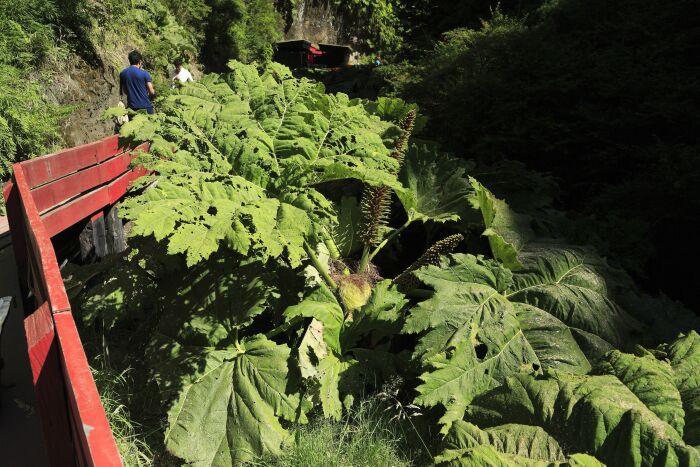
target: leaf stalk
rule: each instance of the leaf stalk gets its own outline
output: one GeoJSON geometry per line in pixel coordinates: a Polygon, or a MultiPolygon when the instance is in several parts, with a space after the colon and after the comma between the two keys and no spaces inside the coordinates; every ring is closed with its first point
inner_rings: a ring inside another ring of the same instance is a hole
{"type": "Polygon", "coordinates": [[[319,273],[326,283],[334,292],[338,287],[334,280],[331,277],[327,269],[321,262],[316,254],[306,241],[304,244],[304,248],[310,259],[314,267],[319,273]]]}
{"type": "Polygon", "coordinates": [[[332,259],[337,260],[341,259],[341,254],[334,240],[324,225],[321,229],[324,243],[328,249],[332,259]]]}
{"type": "Polygon", "coordinates": [[[390,242],[395,238],[408,227],[413,221],[413,217],[411,214],[405,224],[400,227],[396,229],[379,244],[372,252],[369,256],[369,261],[371,261],[381,250],[383,248],[390,242]]]}

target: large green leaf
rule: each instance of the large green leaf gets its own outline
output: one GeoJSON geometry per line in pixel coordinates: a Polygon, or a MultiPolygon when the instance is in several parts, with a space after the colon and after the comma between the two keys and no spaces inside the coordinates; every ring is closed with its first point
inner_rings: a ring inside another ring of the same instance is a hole
{"type": "Polygon", "coordinates": [[[400,312],[407,302],[403,294],[397,290],[390,280],[384,280],[375,285],[366,304],[353,312],[352,316],[345,317],[341,306],[334,294],[325,285],[321,285],[310,293],[298,304],[287,308],[284,313],[285,318],[289,320],[299,316],[315,319],[322,324],[323,334],[323,340],[329,348],[339,356],[353,349],[363,337],[369,338],[371,342],[376,343],[385,337],[399,333],[401,318],[400,312]]]}
{"type": "MultiPolygon", "coordinates": [[[[457,324],[469,316],[459,307],[465,304],[463,297],[468,291],[472,299],[485,294],[486,302],[475,302],[485,307],[491,304],[512,310],[517,317],[519,326],[536,354],[541,365],[575,373],[587,373],[591,367],[575,340],[570,328],[555,316],[527,303],[513,302],[511,297],[514,286],[512,273],[493,261],[470,255],[456,254],[442,260],[441,265],[424,267],[415,273],[420,280],[439,292],[415,308],[407,320],[405,331],[416,333],[431,329],[422,337],[416,349],[418,355],[427,354],[446,348],[447,340],[458,341],[467,338],[468,326],[457,324]]],[[[484,327],[479,325],[476,329],[484,327]]]]}
{"type": "MultiPolygon", "coordinates": [[[[375,115],[383,120],[399,124],[408,114],[411,110],[418,111],[418,106],[413,103],[409,103],[401,99],[397,98],[380,96],[376,101],[371,101],[363,102],[364,107],[370,114],[375,115]]],[[[418,114],[416,119],[413,132],[417,134],[424,128],[427,122],[427,118],[418,114]]]]}
{"type": "Polygon", "coordinates": [[[604,347],[604,340],[616,347],[624,347],[638,336],[643,326],[612,301],[613,291],[628,289],[632,284],[625,275],[612,269],[600,257],[589,251],[550,240],[537,243],[532,241],[536,236],[532,226],[532,218],[513,211],[504,201],[497,198],[487,189],[474,179],[470,179],[474,193],[471,197],[472,206],[481,212],[485,228],[484,235],[488,237],[493,256],[514,272],[514,284],[506,295],[510,300],[531,305],[551,314],[570,327],[593,336],[593,342],[583,334],[577,334],[586,340],[591,350],[604,347]]]}
{"type": "MultiPolygon", "coordinates": [[[[251,119],[246,122],[238,122],[238,127],[226,132],[236,134],[237,138],[231,145],[237,154],[233,167],[239,167],[252,174],[249,166],[259,164],[260,168],[278,173],[293,171],[300,174],[294,183],[299,186],[346,178],[356,178],[371,184],[386,184],[400,190],[400,186],[391,174],[396,163],[389,155],[389,150],[381,136],[392,125],[371,117],[362,106],[343,95],[327,95],[319,85],[304,79],[296,80],[291,75],[265,72],[257,81],[250,69],[233,64],[234,72],[229,80],[234,89],[243,89],[244,100],[249,100],[251,105],[251,119]],[[246,164],[239,163],[242,156],[246,159],[246,164]]],[[[221,135],[219,141],[229,141],[230,137],[221,135]]],[[[283,177],[287,186],[290,179],[288,175],[283,177]]],[[[279,185],[281,191],[285,185],[279,185]]]]}
{"type": "Polygon", "coordinates": [[[212,258],[208,261],[192,268],[186,282],[174,284],[176,288],[174,299],[170,305],[180,314],[199,318],[209,317],[214,321],[226,326],[229,330],[245,328],[251,324],[254,318],[267,309],[270,301],[275,295],[274,277],[265,270],[264,264],[258,261],[246,261],[234,267],[236,259],[230,255],[212,258]]]}
{"type": "MultiPolygon", "coordinates": [[[[423,333],[415,350],[415,355],[427,358],[449,349],[459,342],[466,341],[475,346],[482,345],[497,354],[506,335],[519,331],[519,325],[512,304],[494,289],[488,286],[476,283],[462,283],[460,288],[442,289],[412,309],[404,327],[404,332],[414,334],[423,333]],[[502,329],[506,332],[499,332],[500,336],[495,335],[497,329],[502,329]]],[[[418,277],[422,280],[427,280],[418,272],[418,277]]]]}
{"type": "Polygon", "coordinates": [[[213,180],[207,173],[191,172],[186,175],[175,175],[166,180],[159,180],[159,184],[144,192],[140,197],[128,199],[121,204],[123,216],[133,220],[132,235],[153,236],[159,241],[168,238],[168,252],[173,253],[186,253],[188,265],[193,265],[209,256],[219,248],[219,242],[227,239],[234,249],[242,254],[246,254],[250,245],[249,232],[242,224],[240,208],[246,203],[261,199],[262,193],[259,188],[237,177],[224,181],[213,180]]]}
{"type": "Polygon", "coordinates": [[[307,381],[312,396],[319,402],[326,417],[339,419],[342,413],[343,399],[348,396],[361,395],[366,381],[379,384],[395,373],[393,369],[397,356],[379,348],[380,342],[398,333],[400,329],[401,317],[400,313],[407,300],[388,279],[376,284],[367,303],[346,319],[339,303],[331,291],[323,285],[314,290],[297,305],[290,307],[283,313],[288,320],[301,316],[312,319],[298,348],[298,357],[302,375],[307,381]]]}
{"type": "Polygon", "coordinates": [[[398,163],[390,154],[390,141],[384,142],[384,134],[397,126],[370,115],[360,103],[342,95],[326,95],[322,86],[304,79],[296,80],[280,66],[272,66],[260,73],[253,67],[231,62],[231,73],[220,78],[215,76],[183,88],[168,98],[161,114],[152,118],[140,118],[124,128],[124,137],[153,141],[150,155],[142,158],[158,183],[124,203],[124,213],[134,224],[133,235],[153,236],[159,241],[167,241],[169,254],[185,254],[189,266],[205,260],[223,244],[241,255],[255,255],[263,260],[282,257],[294,268],[304,259],[303,242],[310,235],[312,221],[333,224],[333,219],[327,219],[332,204],[313,187],[324,182],[353,179],[375,186],[387,186],[399,194],[406,190],[397,179],[398,163]]]}
{"type": "Polygon", "coordinates": [[[679,338],[668,346],[667,351],[668,358],[672,366],[674,374],[674,383],[680,392],[686,417],[685,428],[685,441],[695,446],[700,446],[700,371],[700,336],[694,330],[686,335],[679,338]]]}
{"type": "Polygon", "coordinates": [[[453,422],[462,418],[467,407],[476,396],[503,383],[507,376],[521,372],[532,372],[536,357],[520,330],[505,329],[503,336],[505,341],[489,355],[480,358],[474,345],[468,341],[459,343],[449,352],[444,352],[431,356],[426,362],[429,370],[420,377],[423,383],[416,388],[419,395],[415,398],[415,403],[428,407],[439,405],[445,406],[445,413],[440,420],[442,433],[447,432],[453,422]]]}
{"type": "Polygon", "coordinates": [[[554,316],[547,313],[535,307],[525,304],[515,303],[514,307],[522,330],[528,342],[536,354],[541,365],[545,368],[551,368],[566,372],[577,374],[587,374],[591,369],[591,365],[573,336],[571,329],[554,316]]]}
{"type": "Polygon", "coordinates": [[[594,334],[582,330],[577,328],[571,328],[571,332],[583,353],[592,364],[601,360],[606,354],[615,348],[608,342],[594,334]]]}
{"type": "Polygon", "coordinates": [[[161,380],[170,380],[167,389],[178,394],[168,414],[169,426],[165,435],[165,444],[170,452],[195,466],[234,465],[265,455],[281,453],[281,444],[290,436],[278,421],[280,417],[292,422],[299,420],[299,396],[288,393],[287,361],[290,351],[286,346],[276,344],[259,335],[242,340],[239,348],[216,350],[197,347],[185,347],[173,342],[164,341],[159,350],[168,354],[162,358],[168,361],[159,371],[180,370],[174,374],[159,374],[161,380]],[[195,371],[182,372],[187,367],[195,371]]]}
{"type": "Polygon", "coordinates": [[[304,244],[311,231],[311,221],[306,213],[302,210],[286,203],[281,203],[275,199],[265,199],[257,203],[245,207],[240,211],[247,215],[253,224],[252,234],[253,244],[253,250],[259,252],[264,261],[284,255],[292,267],[296,267],[301,264],[301,260],[305,257],[304,244]]]}
{"type": "Polygon", "coordinates": [[[418,395],[416,402],[426,406],[443,405],[447,412],[441,420],[447,430],[451,422],[461,418],[472,399],[482,393],[501,384],[511,374],[536,372],[541,368],[551,368],[573,373],[584,374],[591,370],[591,365],[579,347],[569,327],[554,316],[532,305],[510,301],[505,293],[513,288],[512,273],[495,262],[470,255],[455,254],[443,259],[440,266],[428,266],[415,272],[416,278],[436,290],[433,295],[413,308],[407,318],[403,332],[421,334],[414,355],[420,358],[426,371],[421,377],[423,384],[417,387],[418,395]]]}
{"type": "Polygon", "coordinates": [[[470,199],[472,207],[481,212],[485,229],[483,235],[487,237],[494,256],[510,269],[516,270],[522,267],[519,257],[521,251],[530,239],[534,237],[530,224],[530,220],[528,216],[518,214],[511,210],[505,202],[497,198],[486,188],[474,179],[470,177],[470,181],[473,191],[470,199]]]}
{"type": "Polygon", "coordinates": [[[318,386],[318,396],[325,417],[337,420],[341,419],[343,406],[341,399],[342,380],[346,372],[358,362],[351,359],[339,359],[334,354],[329,354],[318,362],[317,374],[318,386]]]}
{"type": "MultiPolygon", "coordinates": [[[[443,441],[443,452],[436,458],[436,462],[451,462],[451,465],[475,465],[481,453],[473,451],[480,446],[486,446],[505,456],[493,456],[506,465],[536,465],[538,460],[542,465],[551,465],[555,463],[564,462],[566,457],[564,452],[557,441],[545,432],[541,427],[513,424],[507,424],[483,430],[473,424],[463,421],[457,421],[443,441]]],[[[596,460],[591,459],[592,465],[599,465],[596,460]]]]}
{"type": "Polygon", "coordinates": [[[320,404],[322,410],[325,417],[339,420],[342,414],[341,391],[342,379],[347,370],[356,363],[353,359],[338,358],[329,348],[324,339],[324,326],[322,322],[316,319],[312,319],[307,328],[297,350],[301,376],[305,379],[307,388],[306,394],[312,397],[316,403],[320,404]]]}
{"type": "MultiPolygon", "coordinates": [[[[234,364],[228,360],[234,360],[237,352],[225,351],[196,354],[188,354],[189,359],[196,356],[204,362],[201,370],[183,376],[182,391],[169,413],[169,425],[165,435],[165,444],[169,451],[195,465],[202,466],[214,465],[214,459],[222,443],[227,443],[227,413],[232,391],[232,383],[234,364]]],[[[173,358],[182,358],[187,350],[177,349],[173,358]]]]}
{"type": "Polygon", "coordinates": [[[323,340],[330,349],[338,355],[342,355],[340,343],[340,335],[344,322],[344,316],[342,308],[331,291],[324,284],[313,291],[298,304],[287,308],[284,313],[285,319],[290,320],[298,316],[317,319],[323,326],[323,340]]]}
{"type": "Polygon", "coordinates": [[[623,384],[615,376],[584,376],[556,373],[539,379],[528,375],[517,375],[508,379],[506,384],[477,398],[469,409],[468,419],[479,426],[488,428],[510,423],[539,426],[569,450],[594,454],[597,458],[610,465],[648,465],[687,466],[698,465],[700,458],[695,448],[685,445],[679,433],[647,407],[623,384]]]}
{"type": "MultiPolygon", "coordinates": [[[[429,407],[440,404],[447,410],[440,422],[445,425],[443,432],[448,430],[452,422],[461,418],[467,406],[475,396],[502,383],[508,375],[519,372],[532,372],[540,363],[534,351],[527,341],[520,327],[513,305],[492,286],[471,282],[454,283],[441,277],[434,281],[433,276],[445,276],[436,272],[437,267],[430,266],[416,272],[416,276],[423,282],[436,287],[436,294],[412,309],[403,329],[404,333],[423,333],[414,353],[420,357],[427,371],[421,375],[422,384],[417,387],[416,403],[429,407]]],[[[478,264],[477,258],[457,255],[457,268],[464,268],[466,261],[478,266],[477,273],[491,271],[478,264]]]]}
{"type": "Polygon", "coordinates": [[[408,189],[405,193],[399,193],[398,195],[406,211],[413,214],[416,220],[426,221],[430,220],[438,222],[457,221],[468,222],[476,219],[469,205],[469,195],[473,192],[465,174],[471,167],[466,163],[450,158],[426,146],[414,146],[409,149],[400,172],[399,179],[408,189]]]}
{"type": "Polygon", "coordinates": [[[626,386],[653,412],[661,419],[673,427],[678,433],[683,434],[685,414],[682,405],[681,396],[675,385],[673,371],[667,362],[659,361],[649,354],[640,357],[615,350],[609,353],[597,364],[596,373],[615,375],[626,386]]]}
{"type": "Polygon", "coordinates": [[[604,465],[593,457],[586,454],[575,454],[561,461],[549,461],[535,460],[521,456],[502,453],[493,447],[488,445],[476,445],[473,447],[462,451],[460,457],[455,458],[440,464],[452,467],[560,467],[604,467],[604,465]]]}
{"type": "Polygon", "coordinates": [[[511,301],[525,303],[538,308],[554,316],[572,328],[578,328],[596,335],[617,347],[622,348],[633,340],[633,336],[643,327],[610,299],[605,278],[596,268],[595,258],[585,251],[572,248],[548,247],[543,245],[521,256],[522,268],[513,275],[513,284],[507,295],[511,301]]]}
{"type": "MultiPolygon", "coordinates": [[[[476,345],[483,342],[486,346],[490,338],[484,340],[475,338],[477,333],[485,327],[499,326],[504,319],[517,330],[516,318],[511,304],[498,290],[504,286],[510,278],[509,273],[501,274],[501,269],[495,264],[474,256],[459,254],[442,260],[440,267],[429,265],[414,272],[418,279],[436,290],[435,294],[412,309],[404,327],[404,333],[424,333],[416,347],[415,354],[425,358],[446,350],[454,343],[464,340],[472,342],[476,345]]],[[[500,346],[496,345],[490,350],[494,350],[500,346]]]]}
{"type": "Polygon", "coordinates": [[[316,377],[319,374],[317,369],[319,362],[329,354],[329,349],[323,338],[324,330],[323,323],[313,318],[307,327],[297,348],[299,367],[302,378],[308,379],[316,377]]]}
{"type": "Polygon", "coordinates": [[[310,220],[304,211],[287,204],[266,197],[260,188],[239,177],[215,178],[208,174],[194,171],[186,174],[173,174],[167,179],[158,180],[158,184],[137,197],[126,200],[121,205],[124,216],[133,220],[132,235],[154,236],[157,241],[168,239],[168,253],[186,253],[187,265],[191,266],[206,259],[224,243],[235,252],[246,255],[252,249],[263,261],[284,255],[292,266],[299,265],[302,257],[304,237],[310,233],[310,220]]]}
{"type": "Polygon", "coordinates": [[[340,253],[343,258],[348,258],[362,248],[362,243],[360,231],[362,223],[362,216],[357,199],[353,197],[342,197],[340,203],[338,211],[338,225],[333,233],[333,238],[340,253]]]}

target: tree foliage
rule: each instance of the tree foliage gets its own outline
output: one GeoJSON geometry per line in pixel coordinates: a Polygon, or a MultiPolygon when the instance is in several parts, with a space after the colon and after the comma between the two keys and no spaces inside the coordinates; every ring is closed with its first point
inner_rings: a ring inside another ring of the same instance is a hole
{"type": "Polygon", "coordinates": [[[36,78],[36,73],[62,53],[54,31],[58,11],[54,2],[21,2],[7,1],[0,4],[0,181],[10,176],[12,164],[41,154],[54,146],[58,141],[58,122],[66,114],[66,110],[46,99],[42,82],[36,78]]]}
{"type": "Polygon", "coordinates": [[[429,2],[414,5],[405,12],[413,28],[408,37],[416,39],[406,53],[413,62],[383,69],[400,95],[416,100],[431,118],[427,134],[444,142],[461,157],[486,161],[512,159],[524,162],[529,168],[553,174],[560,180],[563,205],[582,216],[570,234],[579,234],[578,241],[594,241],[602,253],[673,296],[696,306],[697,298],[686,292],[698,278],[669,279],[662,272],[678,264],[673,258],[687,257],[680,233],[698,207],[698,171],[694,163],[697,146],[698,108],[697,61],[693,60],[697,33],[698,10],[689,2],[649,2],[630,0],[617,3],[570,1],[500,3],[500,10],[493,2],[429,2]]]}
{"type": "Polygon", "coordinates": [[[276,9],[272,0],[209,0],[211,13],[205,24],[205,38],[202,50],[203,60],[212,71],[225,71],[227,62],[232,59],[248,62],[256,61],[262,63],[270,61],[272,57],[273,44],[282,38],[282,16],[276,9]]]}

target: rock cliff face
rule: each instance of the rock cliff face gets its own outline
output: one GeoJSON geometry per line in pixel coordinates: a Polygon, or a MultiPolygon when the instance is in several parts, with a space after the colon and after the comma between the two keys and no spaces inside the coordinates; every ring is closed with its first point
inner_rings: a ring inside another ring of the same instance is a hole
{"type": "Polygon", "coordinates": [[[361,48],[362,40],[362,22],[360,18],[351,18],[346,11],[334,5],[331,0],[297,0],[296,8],[292,8],[288,0],[278,1],[278,7],[286,19],[285,40],[305,39],[315,43],[325,43],[349,45],[356,49],[361,48]]]}
{"type": "Polygon", "coordinates": [[[65,73],[55,77],[47,90],[47,98],[56,103],[72,107],[72,112],[62,123],[60,131],[64,147],[71,147],[91,142],[113,134],[115,130],[114,121],[102,119],[103,112],[108,108],[116,106],[120,99],[119,92],[119,71],[128,65],[127,54],[137,46],[126,37],[118,48],[110,47],[95,48],[95,56],[88,60],[77,55],[71,55],[65,73]]]}
{"type": "Polygon", "coordinates": [[[307,0],[299,0],[295,9],[287,12],[287,20],[288,28],[285,32],[285,40],[305,39],[313,42],[328,43],[337,43],[342,29],[343,18],[336,7],[332,6],[329,1],[307,0]]]}
{"type": "Polygon", "coordinates": [[[72,69],[70,75],[57,82],[49,91],[53,93],[57,101],[65,105],[71,105],[74,109],[70,116],[64,121],[61,127],[61,132],[65,147],[71,147],[83,144],[103,138],[114,132],[114,125],[112,121],[102,119],[103,112],[108,108],[116,105],[119,101],[118,71],[111,69],[105,69],[101,67],[92,67],[84,63],[80,63],[72,69]]]}

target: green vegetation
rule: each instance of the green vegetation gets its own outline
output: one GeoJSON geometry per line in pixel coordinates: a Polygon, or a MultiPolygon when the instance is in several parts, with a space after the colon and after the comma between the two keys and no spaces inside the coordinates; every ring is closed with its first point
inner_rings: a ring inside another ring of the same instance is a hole
{"type": "MultiPolygon", "coordinates": [[[[283,13],[292,6],[277,5],[271,0],[135,0],[128,2],[117,0],[75,0],[25,1],[7,0],[0,5],[0,66],[2,70],[0,84],[0,178],[7,179],[12,163],[39,155],[60,146],[59,123],[71,110],[49,97],[51,87],[66,74],[70,74],[77,62],[113,73],[124,67],[126,53],[132,48],[138,48],[144,55],[146,68],[152,71],[157,86],[165,96],[168,88],[167,79],[174,58],[182,57],[190,67],[201,65],[210,71],[225,71],[228,60],[235,59],[244,62],[268,63],[272,56],[273,44],[282,38],[283,13]]],[[[392,2],[354,2],[342,1],[335,5],[358,22],[361,35],[367,38],[369,48],[396,50],[399,44],[397,6],[392,2]]]]}
{"type": "Polygon", "coordinates": [[[262,459],[251,464],[256,465],[287,467],[305,466],[312,467],[336,466],[341,467],[387,466],[404,467],[414,464],[408,454],[413,454],[413,449],[406,445],[406,435],[401,430],[400,424],[384,404],[379,399],[368,399],[355,406],[339,421],[320,419],[315,420],[294,430],[288,446],[283,447],[282,455],[278,458],[262,459]]]}
{"type": "Polygon", "coordinates": [[[501,10],[489,11],[489,2],[462,2],[464,9],[446,9],[441,2],[418,8],[403,19],[413,22],[412,43],[405,49],[408,62],[384,69],[399,96],[416,101],[431,119],[426,134],[441,141],[460,157],[488,161],[507,159],[523,161],[529,168],[552,174],[560,180],[560,203],[572,217],[581,217],[570,234],[579,233],[578,241],[594,241],[600,252],[631,271],[653,291],[659,288],[695,307],[700,303],[690,291],[699,278],[695,273],[679,278],[668,274],[681,257],[694,263],[700,258],[684,246],[682,226],[691,224],[698,208],[700,172],[693,156],[698,153],[698,62],[694,60],[699,10],[689,2],[627,0],[622,2],[564,0],[539,2],[501,2],[501,10]]]}
{"type": "MultiPolygon", "coordinates": [[[[87,2],[80,0],[66,2],[50,1],[21,1],[7,0],[0,5],[0,181],[9,178],[12,163],[46,153],[60,145],[59,123],[73,109],[58,104],[49,96],[51,87],[74,69],[74,64],[82,59],[95,66],[120,68],[124,61],[124,44],[135,40],[135,45],[143,45],[152,66],[163,73],[175,56],[197,56],[197,36],[176,22],[166,3],[152,2],[133,2],[129,5],[120,1],[87,2]]],[[[193,23],[201,9],[189,14],[193,23]]],[[[197,2],[187,2],[191,9],[197,2]]]]}
{"type": "Polygon", "coordinates": [[[273,50],[272,45],[282,39],[282,16],[275,8],[273,2],[269,0],[213,0],[209,2],[211,6],[211,15],[205,26],[206,36],[202,51],[204,61],[211,70],[216,71],[226,70],[226,63],[231,59],[236,59],[247,63],[255,61],[262,63],[269,62],[272,58],[273,50]]]}
{"type": "Polygon", "coordinates": [[[93,377],[98,388],[103,406],[124,464],[129,467],[139,467],[152,465],[153,455],[148,445],[143,440],[144,436],[139,425],[135,425],[129,408],[126,404],[128,400],[133,398],[131,382],[129,375],[130,369],[126,369],[120,372],[113,370],[102,358],[94,358],[93,362],[100,366],[92,369],[93,377]]]}
{"type": "Polygon", "coordinates": [[[68,111],[47,100],[44,94],[44,87],[41,80],[43,71],[57,66],[66,53],[64,45],[58,44],[51,22],[58,13],[53,4],[41,1],[8,1],[0,3],[0,181],[6,180],[11,172],[11,166],[14,162],[24,160],[43,153],[53,147],[58,141],[58,122],[68,111]]]}
{"type": "Polygon", "coordinates": [[[274,64],[262,69],[232,61],[228,73],[208,75],[168,96],[157,116],[138,115],[121,130],[125,140],[152,141],[151,149],[138,160],[152,171],[119,207],[131,224],[131,251],[101,263],[65,270],[87,334],[101,336],[114,360],[138,372],[142,387],[158,388],[162,403],[140,413],[161,433],[164,450],[187,463],[204,466],[264,462],[293,464],[323,444],[337,450],[340,465],[362,463],[360,453],[393,462],[428,463],[427,457],[454,465],[565,463],[572,465],[698,465],[696,422],[698,381],[688,373],[699,354],[696,315],[639,291],[624,272],[612,267],[589,247],[572,245],[566,238],[567,224],[551,205],[553,189],[547,179],[505,162],[490,165],[457,159],[432,143],[411,138],[425,123],[414,105],[386,97],[373,102],[326,94],[321,84],[294,78],[286,68],[274,64]],[[391,408],[388,422],[362,416],[366,399],[381,396],[391,408]],[[517,210],[475,179],[497,179],[517,210]],[[383,435],[363,443],[344,437],[350,425],[358,437],[379,430],[383,435]],[[409,458],[394,458],[409,438],[414,449],[409,458]]]}
{"type": "Polygon", "coordinates": [[[403,2],[395,0],[380,0],[369,2],[361,0],[332,0],[334,4],[341,8],[354,22],[362,28],[363,36],[366,36],[366,46],[371,50],[394,52],[402,45],[397,12],[403,2]]]}
{"type": "Polygon", "coordinates": [[[125,64],[126,54],[133,48],[139,48],[145,58],[145,66],[152,71],[157,87],[163,94],[167,94],[169,73],[174,59],[180,57],[190,64],[203,63],[206,68],[219,69],[232,57],[246,62],[254,61],[268,62],[272,55],[272,44],[281,38],[281,17],[271,0],[222,1],[206,0],[135,0],[128,2],[117,0],[75,0],[25,1],[7,0],[0,5],[0,180],[8,179],[12,164],[47,152],[60,146],[59,123],[73,109],[56,103],[54,98],[49,97],[52,86],[74,71],[76,62],[105,70],[107,74],[119,71],[125,64]]]}
{"type": "Polygon", "coordinates": [[[690,2],[626,0],[467,1],[332,0],[328,4],[344,15],[346,33],[359,34],[361,46],[382,52],[390,65],[332,72],[307,69],[305,76],[335,79],[338,89],[387,86],[379,99],[351,99],[270,61],[273,45],[299,2],[263,0],[51,0],[8,0],[0,4],[0,179],[8,177],[11,164],[59,146],[59,123],[68,111],[51,97],[51,83],[78,61],[110,73],[122,68],[126,51],[139,47],[160,91],[157,115],[136,115],[120,131],[125,143],[151,141],[150,151],[137,158],[150,171],[120,204],[120,212],[130,223],[130,250],[97,263],[62,269],[89,354],[93,355],[93,372],[126,465],[427,465],[700,465],[699,317],[657,290],[697,306],[697,272],[680,272],[700,259],[685,239],[699,209],[697,27],[700,11],[690,2]],[[172,91],[166,81],[171,61],[178,57],[211,73],[172,91]]]}

